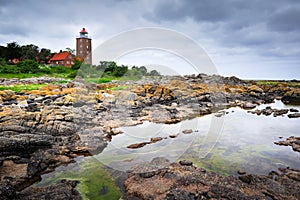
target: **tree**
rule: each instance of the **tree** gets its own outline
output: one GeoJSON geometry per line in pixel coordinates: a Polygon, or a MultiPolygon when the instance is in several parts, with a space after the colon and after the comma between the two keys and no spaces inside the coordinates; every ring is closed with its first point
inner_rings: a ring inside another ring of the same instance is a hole
{"type": "Polygon", "coordinates": [[[76,70],[80,69],[81,64],[82,66],[83,60],[79,60],[76,56],[74,56],[73,63],[74,63],[71,67],[71,69],[76,70]]]}
{"type": "Polygon", "coordinates": [[[18,58],[16,59],[20,59],[21,55],[21,47],[16,43],[18,42],[10,42],[12,43],[7,43],[6,52],[6,59],[7,61],[11,59],[18,58]]]}
{"type": "Polygon", "coordinates": [[[39,52],[39,47],[33,44],[29,44],[31,45],[24,45],[21,47],[21,51],[22,57],[21,55],[21,60],[37,60],[39,52]]]}
{"type": "Polygon", "coordinates": [[[121,77],[122,76],[128,71],[128,67],[123,65],[122,66],[118,66],[113,70],[112,75],[117,77],[121,77]]]}
{"type": "Polygon", "coordinates": [[[0,57],[0,66],[5,66],[7,64],[5,60],[5,58],[0,57]]]}
{"type": "Polygon", "coordinates": [[[139,67],[138,69],[141,73],[142,75],[146,75],[147,73],[147,68],[144,66],[139,67]]]}
{"type": "Polygon", "coordinates": [[[118,67],[116,63],[117,62],[111,61],[107,61],[105,64],[105,72],[108,72],[113,73],[114,70],[118,67]]]}
{"type": "Polygon", "coordinates": [[[72,49],[68,47],[67,46],[66,51],[69,52],[74,55],[75,53],[75,49],[72,49]]]}
{"type": "Polygon", "coordinates": [[[42,48],[39,53],[38,56],[38,61],[40,64],[44,64],[48,63],[49,59],[50,61],[51,55],[51,51],[50,49],[42,48]]]}
{"type": "Polygon", "coordinates": [[[160,73],[155,70],[151,70],[149,74],[151,76],[160,76],[160,73]]]}
{"type": "Polygon", "coordinates": [[[35,73],[39,72],[39,66],[37,62],[33,60],[24,60],[26,61],[22,61],[17,64],[17,66],[19,69],[21,73],[35,73]]]}

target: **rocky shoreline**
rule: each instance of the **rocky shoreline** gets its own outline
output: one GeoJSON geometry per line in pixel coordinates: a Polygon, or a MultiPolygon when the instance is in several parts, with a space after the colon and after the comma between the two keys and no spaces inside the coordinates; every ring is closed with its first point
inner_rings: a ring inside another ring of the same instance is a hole
{"type": "Polygon", "coordinates": [[[282,170],[282,174],[274,171],[265,176],[261,176],[249,174],[243,175],[238,178],[232,176],[224,177],[213,172],[209,172],[202,168],[195,167],[191,161],[181,161],[178,163],[170,163],[167,159],[161,158],[155,158],[150,162],[146,163],[142,166],[138,166],[129,173],[128,178],[125,182],[126,194],[125,199],[164,199],[173,200],[177,199],[181,200],[192,199],[300,199],[300,171],[289,169],[282,170]]]}
{"type": "MultiPolygon", "coordinates": [[[[50,84],[37,90],[17,92],[8,90],[0,91],[0,172],[1,180],[0,195],[5,199],[17,199],[22,195],[28,196],[30,192],[39,194],[23,199],[42,199],[46,192],[56,191],[52,188],[46,189],[29,190],[23,189],[40,179],[41,174],[53,171],[57,166],[70,163],[77,155],[92,155],[102,152],[113,136],[121,132],[117,129],[122,126],[133,126],[148,121],[160,123],[176,123],[182,120],[212,113],[228,107],[237,106],[246,109],[252,109],[263,103],[270,103],[275,99],[281,99],[286,103],[300,103],[300,88],[288,86],[283,83],[279,83],[275,85],[258,85],[254,82],[241,80],[235,77],[210,76],[203,74],[189,76],[159,77],[153,79],[145,78],[136,82],[131,81],[109,84],[102,84],[86,83],[79,78],[64,84],[50,84]],[[123,86],[124,90],[110,90],[106,88],[123,86]]],[[[66,181],[58,183],[57,187],[68,188],[70,195],[65,199],[73,199],[80,198],[75,189],[76,183],[66,181]]],[[[24,84],[29,81],[1,79],[1,85],[8,85],[20,83],[24,84]]],[[[32,79],[29,83],[51,83],[56,81],[46,79],[46,81],[32,79]]],[[[157,139],[146,143],[156,142],[163,138],[157,139]]],[[[60,199],[54,195],[52,199],[60,199]]],[[[175,192],[173,196],[177,198],[175,192]]]]}

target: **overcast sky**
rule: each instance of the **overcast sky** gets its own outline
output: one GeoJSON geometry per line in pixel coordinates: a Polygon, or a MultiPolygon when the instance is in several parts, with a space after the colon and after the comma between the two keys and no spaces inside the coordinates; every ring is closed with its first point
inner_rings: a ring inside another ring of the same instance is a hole
{"type": "MultiPolygon", "coordinates": [[[[93,40],[93,49],[122,32],[144,27],[158,27],[173,30],[190,38],[206,51],[220,74],[228,76],[234,75],[239,77],[251,79],[300,79],[300,0],[254,0],[250,1],[238,0],[127,0],[109,0],[105,1],[87,0],[82,1],[76,0],[50,0],[46,1],[36,0],[0,0],[0,45],[6,46],[6,43],[15,41],[22,45],[31,43],[43,48],[50,48],[52,52],[66,49],[67,47],[75,49],[75,39],[82,27],[86,28],[93,40]]],[[[156,65],[168,66],[177,73],[189,73],[186,66],[190,64],[184,62],[180,57],[175,58],[165,52],[145,50],[146,51],[134,52],[116,61],[131,65],[156,65]]]]}

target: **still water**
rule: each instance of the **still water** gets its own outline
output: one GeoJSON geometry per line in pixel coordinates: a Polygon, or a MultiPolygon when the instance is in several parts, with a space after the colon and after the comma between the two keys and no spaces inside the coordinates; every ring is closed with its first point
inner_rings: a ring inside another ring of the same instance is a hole
{"type": "MultiPolygon", "coordinates": [[[[118,189],[114,186],[108,173],[106,173],[104,166],[121,171],[127,171],[135,164],[146,161],[150,161],[156,157],[163,157],[167,158],[171,161],[175,161],[181,159],[188,159],[193,161],[195,165],[226,175],[237,175],[237,170],[242,170],[248,173],[265,174],[280,167],[300,168],[300,152],[293,152],[291,147],[287,146],[279,146],[274,144],[275,141],[284,140],[291,136],[299,136],[300,126],[299,119],[290,119],[286,115],[277,117],[251,114],[244,110],[237,107],[224,110],[222,116],[216,116],[216,114],[207,115],[190,120],[183,121],[177,124],[157,124],[149,122],[145,122],[141,125],[120,128],[123,133],[113,137],[111,141],[101,154],[86,158],[77,158],[77,163],[68,166],[56,168],[56,171],[50,174],[44,175],[43,180],[37,185],[47,185],[60,178],[77,178],[85,180],[78,186],[81,191],[86,193],[86,199],[91,192],[87,188],[91,185],[107,185],[107,191],[112,191],[114,195],[120,195],[118,189]],[[161,137],[164,139],[137,149],[129,149],[127,146],[135,143],[148,142],[153,138],[161,137]],[[185,134],[182,132],[187,129],[191,129],[193,133],[185,134]],[[103,178],[94,179],[98,175],[103,178]]],[[[288,108],[295,108],[300,110],[300,106],[286,106],[280,100],[274,103],[261,105],[254,109],[262,109],[268,106],[279,109],[288,108]]],[[[95,194],[101,199],[105,194],[95,194]]]]}
{"type": "MultiPolygon", "coordinates": [[[[113,137],[112,141],[104,151],[95,157],[104,164],[116,169],[126,171],[134,164],[145,161],[149,161],[153,158],[159,156],[168,158],[171,162],[180,159],[191,159],[197,165],[213,171],[235,175],[237,170],[242,169],[248,173],[265,174],[280,167],[288,167],[299,168],[300,164],[300,154],[292,151],[291,147],[274,145],[275,141],[283,140],[290,136],[299,136],[300,126],[299,119],[291,119],[286,116],[282,116],[276,117],[263,115],[259,116],[249,113],[245,110],[238,108],[225,109],[223,116],[216,117],[215,114],[208,115],[190,120],[183,121],[177,124],[157,124],[149,122],[137,126],[120,128],[124,133],[113,137]],[[150,141],[150,138],[161,137],[165,139],[156,143],[147,145],[138,149],[128,149],[127,146],[131,144],[150,141]],[[187,129],[194,131],[189,135],[182,132],[187,129]],[[169,138],[170,135],[178,135],[174,138],[169,138]]],[[[288,108],[293,108],[300,109],[300,106],[285,106],[280,100],[272,104],[261,105],[254,109],[262,109],[268,106],[279,109],[288,108]]]]}

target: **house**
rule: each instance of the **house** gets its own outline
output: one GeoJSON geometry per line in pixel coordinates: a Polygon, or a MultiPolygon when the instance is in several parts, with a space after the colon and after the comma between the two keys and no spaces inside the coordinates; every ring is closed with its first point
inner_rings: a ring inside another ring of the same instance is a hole
{"type": "Polygon", "coordinates": [[[69,52],[59,52],[61,53],[56,53],[49,61],[50,64],[52,65],[56,65],[56,66],[58,65],[67,67],[71,67],[74,63],[73,61],[74,57],[74,55],[73,55],[69,52]]]}
{"type": "Polygon", "coordinates": [[[9,59],[8,62],[14,64],[18,64],[20,62],[18,58],[12,58],[14,59],[9,59]]]}

